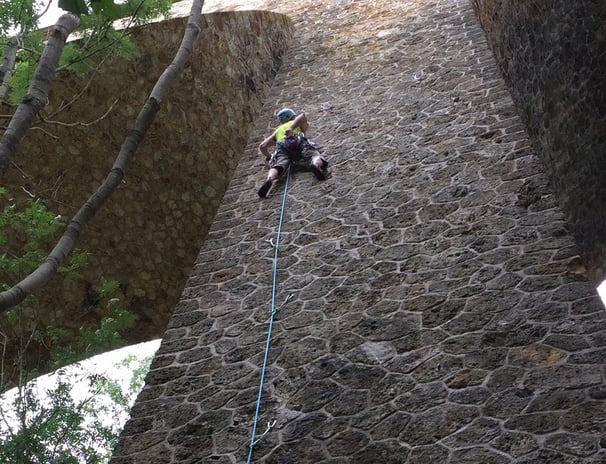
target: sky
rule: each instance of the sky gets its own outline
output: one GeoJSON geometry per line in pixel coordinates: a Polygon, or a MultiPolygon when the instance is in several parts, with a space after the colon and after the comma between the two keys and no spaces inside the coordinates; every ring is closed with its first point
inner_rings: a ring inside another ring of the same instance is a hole
{"type": "MultiPolygon", "coordinates": [[[[82,401],[89,390],[88,376],[92,373],[105,376],[122,383],[129,381],[132,375],[128,367],[121,362],[130,356],[135,356],[140,359],[154,355],[161,343],[160,339],[126,347],[101,354],[75,364],[59,369],[59,373],[55,372],[39,377],[34,380],[37,396],[41,398],[45,397],[45,392],[56,384],[59,378],[70,379],[70,384],[73,380],[71,395],[75,401],[82,401]]],[[[13,399],[18,392],[13,388],[0,397],[0,407],[3,413],[3,418],[15,420],[11,415],[13,399]]],[[[0,430],[4,429],[6,425],[0,421],[0,430]]],[[[123,417],[121,427],[129,417],[123,417]]],[[[136,394],[131,400],[131,404],[135,401],[136,394]]]]}
{"type": "Polygon", "coordinates": [[[47,12],[41,19],[41,27],[46,27],[54,24],[61,14],[66,13],[58,7],[58,0],[52,0],[49,8],[47,12]]]}
{"type": "MultiPolygon", "coordinates": [[[[130,356],[135,356],[138,358],[144,358],[154,354],[157,350],[162,340],[158,339],[147,342],[129,346],[112,351],[86,359],[64,369],[70,370],[75,373],[88,372],[94,372],[100,375],[104,375],[118,380],[129,377],[129,373],[126,367],[121,364],[123,360],[130,356]]],[[[36,380],[43,384],[53,384],[57,376],[57,373],[52,373],[40,377],[36,380]]],[[[11,390],[2,397],[12,395],[11,390]]],[[[78,393],[77,387],[74,392],[77,398],[78,393]]]]}

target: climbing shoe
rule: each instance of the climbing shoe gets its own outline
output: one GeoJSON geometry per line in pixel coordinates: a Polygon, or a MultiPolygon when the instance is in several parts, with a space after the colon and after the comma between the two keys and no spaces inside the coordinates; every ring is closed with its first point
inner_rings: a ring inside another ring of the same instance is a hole
{"type": "Polygon", "coordinates": [[[323,171],[312,164],[310,168],[311,171],[315,176],[318,180],[323,181],[327,179],[326,175],[323,171]]]}
{"type": "Polygon", "coordinates": [[[269,178],[261,187],[258,191],[258,195],[262,198],[266,198],[268,195],[273,183],[269,178]]]}

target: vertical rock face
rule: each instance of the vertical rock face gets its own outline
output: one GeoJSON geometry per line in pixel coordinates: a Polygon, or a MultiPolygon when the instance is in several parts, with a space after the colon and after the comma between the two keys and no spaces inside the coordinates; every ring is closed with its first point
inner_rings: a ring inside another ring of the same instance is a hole
{"type": "Polygon", "coordinates": [[[508,463],[603,462],[604,407],[603,372],[604,309],[592,285],[574,272],[577,251],[566,223],[469,2],[461,0],[395,2],[379,0],[333,1],[300,1],[291,13],[296,34],[195,264],[111,462],[115,464],[156,463],[247,463],[253,427],[257,430],[252,463],[508,463]],[[285,105],[307,113],[312,125],[309,134],[330,162],[332,177],[321,183],[308,173],[297,172],[278,184],[268,199],[261,200],[255,195],[267,172],[256,146],[272,130],[274,111],[285,105]],[[260,378],[264,377],[261,400],[258,404],[260,378]],[[266,342],[273,310],[272,337],[266,342]]]}
{"type": "MultiPolygon", "coordinates": [[[[83,233],[77,247],[89,254],[87,268],[82,279],[66,285],[59,279],[40,294],[41,306],[54,310],[36,316],[38,326],[55,325],[76,331],[83,325],[96,323],[106,309],[97,304],[94,289],[101,276],[120,281],[122,305],[136,316],[136,327],[126,335],[129,342],[136,342],[161,337],[243,150],[251,130],[292,36],[292,26],[284,15],[267,12],[231,12],[205,15],[205,25],[184,71],[173,84],[153,124],[140,147],[122,185],[83,233]]],[[[16,194],[26,191],[42,197],[50,208],[69,220],[104,180],[127,134],[160,75],[171,62],[182,39],[186,19],[178,18],[131,31],[138,53],[133,60],[112,59],[92,81],[63,73],[57,77],[41,129],[30,131],[7,182],[16,194]],[[69,105],[75,93],[81,96],[69,105]]],[[[11,334],[11,327],[1,326],[2,333],[11,334]]]]}
{"type": "Polygon", "coordinates": [[[591,278],[599,282],[605,278],[606,244],[606,198],[602,190],[606,182],[606,161],[603,154],[606,150],[606,139],[604,135],[606,124],[606,94],[602,77],[606,72],[606,3],[588,0],[568,1],[527,0],[519,2],[504,2],[492,0],[472,0],[473,5],[479,16],[499,65],[504,74],[529,133],[543,160],[561,205],[579,245],[591,278]]]}

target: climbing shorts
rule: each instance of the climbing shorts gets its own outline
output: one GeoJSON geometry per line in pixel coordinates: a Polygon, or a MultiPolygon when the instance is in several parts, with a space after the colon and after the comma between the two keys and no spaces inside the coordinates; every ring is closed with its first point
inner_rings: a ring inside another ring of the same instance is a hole
{"type": "Polygon", "coordinates": [[[305,139],[300,142],[300,143],[296,150],[290,150],[283,146],[278,145],[276,150],[269,161],[270,168],[275,168],[279,170],[280,174],[286,170],[292,162],[293,167],[300,168],[303,170],[309,170],[314,157],[318,156],[322,158],[319,152],[313,144],[305,139]]]}

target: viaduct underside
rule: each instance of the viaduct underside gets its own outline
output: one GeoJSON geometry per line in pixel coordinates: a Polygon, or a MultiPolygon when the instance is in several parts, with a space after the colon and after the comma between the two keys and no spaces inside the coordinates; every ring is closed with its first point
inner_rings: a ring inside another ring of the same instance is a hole
{"type": "Polygon", "coordinates": [[[353,1],[298,1],[293,12],[280,10],[279,2],[265,1],[265,7],[290,16],[295,34],[259,115],[192,270],[113,457],[111,464],[174,463],[246,463],[253,427],[263,436],[253,448],[252,463],[384,463],[606,463],[606,418],[603,357],[606,338],[605,312],[593,285],[578,273],[578,248],[487,43],[469,0],[353,1]],[[297,172],[289,179],[282,224],[280,220],[285,180],[263,201],[255,195],[266,174],[257,145],[272,128],[274,111],[284,105],[307,113],[311,123],[309,134],[329,161],[332,176],[322,183],[308,173],[297,172]],[[262,373],[264,378],[260,403],[258,394],[262,373]],[[273,299],[281,306],[271,314],[273,299]]]}

